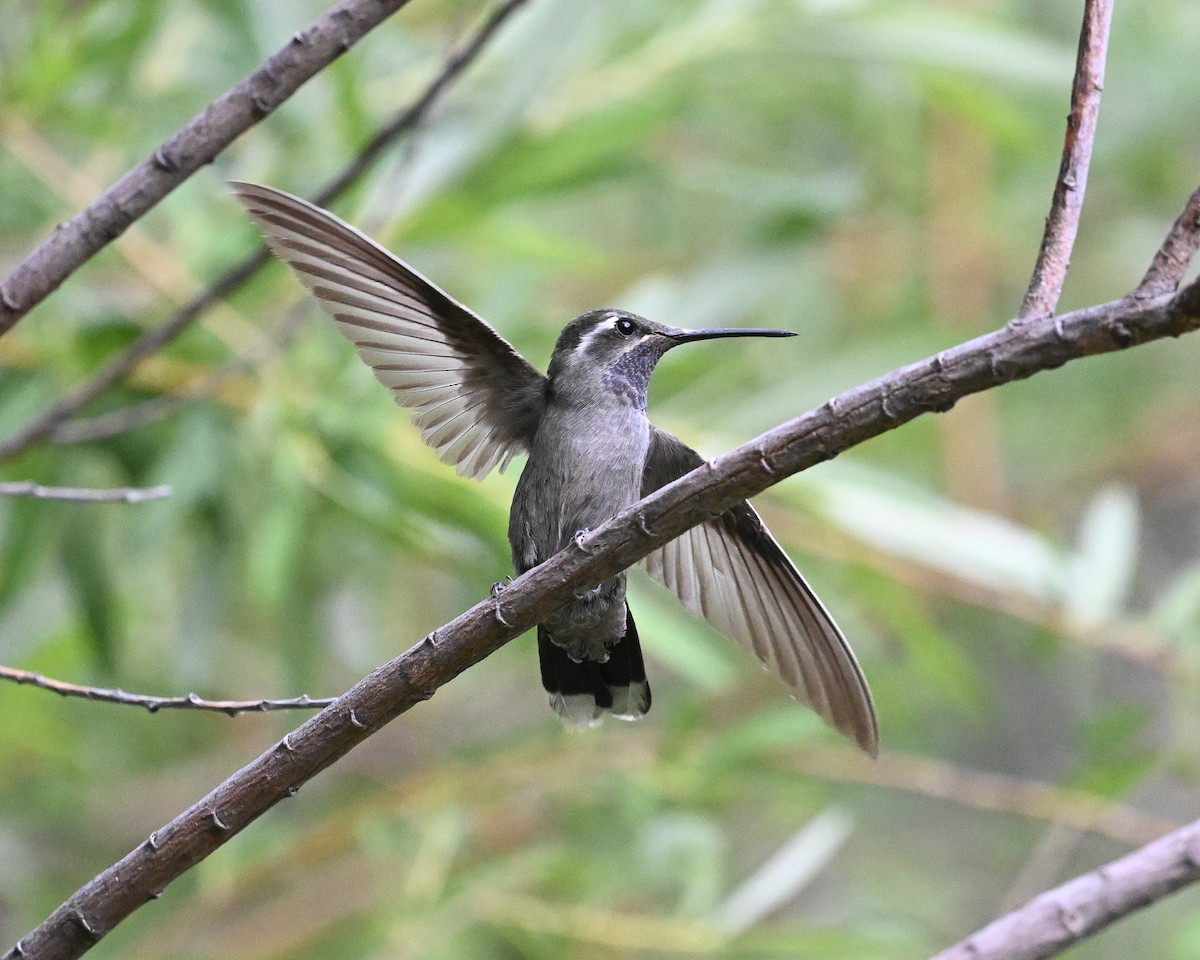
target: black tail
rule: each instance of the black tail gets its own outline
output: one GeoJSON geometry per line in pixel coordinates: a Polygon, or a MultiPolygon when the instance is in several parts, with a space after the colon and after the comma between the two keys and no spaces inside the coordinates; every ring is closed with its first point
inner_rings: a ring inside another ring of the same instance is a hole
{"type": "Polygon", "coordinates": [[[647,713],[651,704],[650,689],[647,682],[638,634],[630,610],[626,606],[626,635],[609,648],[609,659],[604,663],[589,661],[576,662],[549,639],[544,626],[538,626],[538,644],[542,681],[554,711],[570,724],[578,726],[593,726],[606,711],[621,719],[636,720],[647,713]]]}

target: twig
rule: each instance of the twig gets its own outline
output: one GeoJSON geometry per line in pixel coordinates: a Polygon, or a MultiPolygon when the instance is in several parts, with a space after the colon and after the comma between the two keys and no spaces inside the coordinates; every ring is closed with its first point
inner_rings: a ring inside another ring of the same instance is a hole
{"type": "Polygon", "coordinates": [[[77,957],[170,883],[393,718],[433,695],[437,688],[544,619],[575,592],[606,580],[694,525],[792,475],[926,413],[950,409],[959,398],[1094,354],[1105,353],[1200,329],[1200,284],[1194,283],[1173,296],[1147,300],[1127,298],[1061,316],[1010,325],[848,391],[819,408],[778,427],[668,485],[594,530],[585,550],[575,545],[513,581],[500,596],[485,600],[366,678],[80,889],[5,957],[37,956],[43,960],[77,957]]]}
{"type": "Polygon", "coordinates": [[[343,0],[305,29],[294,34],[291,40],[243,81],[216,100],[67,223],[60,226],[0,283],[0,335],[6,332],[77,269],[243,133],[288,99],[296,90],[409,0],[343,0]]]}
{"type": "Polygon", "coordinates": [[[307,318],[306,313],[297,310],[268,338],[243,356],[236,357],[217,368],[212,369],[185,386],[180,395],[161,394],[93,417],[68,420],[53,428],[48,438],[52,443],[67,445],[101,441],[164,419],[185,405],[203,396],[211,395],[236,376],[255,370],[266,363],[290,342],[307,318]]]}
{"type": "Polygon", "coordinates": [[[1042,894],[933,958],[933,960],[1043,960],[1102,930],[1115,921],[1200,878],[1200,821],[1196,821],[1092,872],[1085,874],[1042,894]]]}
{"type": "Polygon", "coordinates": [[[883,750],[875,760],[869,760],[850,750],[836,745],[819,745],[807,747],[797,755],[778,759],[779,764],[820,779],[886,787],[988,811],[1013,814],[1101,835],[1130,846],[1139,846],[1176,829],[1179,825],[1087,792],[986,771],[971,770],[931,758],[883,750]]]}
{"type": "Polygon", "coordinates": [[[54,444],[67,445],[99,442],[163,420],[195,398],[195,394],[190,388],[185,396],[163,394],[92,417],[65,421],[53,429],[47,439],[54,444]]]}
{"type": "Polygon", "coordinates": [[[68,697],[142,707],[153,713],[166,709],[190,709],[225,713],[232,717],[244,712],[265,712],[292,709],[322,709],[333,702],[333,698],[315,699],[305,695],[290,699],[228,700],[208,700],[191,693],[180,697],[159,697],[129,693],[123,690],[89,687],[49,678],[41,674],[0,665],[0,679],[9,680],[22,685],[27,684],[68,697]]]}
{"type": "MultiPolygon", "coordinates": [[[[165,347],[213,305],[232,294],[254,276],[272,258],[264,245],[228,270],[163,324],[144,333],[122,353],[107,362],[91,379],[53,404],[27,424],[0,442],[0,461],[7,460],[51,436],[58,427],[130,373],[145,359],[165,347]]],[[[451,83],[469,66],[507,18],[528,0],[506,0],[494,9],[475,33],[452,53],[419,97],[386,123],[359,152],[347,167],[316,193],[312,201],[320,206],[327,206],[358,180],[389,145],[418,126],[451,83]]],[[[0,300],[5,292],[0,284],[0,300]]]]}
{"type": "Polygon", "coordinates": [[[264,265],[271,260],[266,248],[261,248],[225,274],[172,316],[167,322],[142,334],[125,352],[110,360],[88,381],[72,393],[52,404],[40,415],[0,443],[0,462],[13,457],[50,435],[56,427],[130,373],[140,362],[161,349],[188,326],[207,308],[233,292],[252,277],[264,265]]]}
{"type": "Polygon", "coordinates": [[[1085,0],[1085,5],[1062,158],[1042,241],[1029,286],[1018,315],[1018,321],[1052,316],[1060,298],[1077,232],[1085,191],[1103,84],[1106,53],[1112,12],[1112,0],[1085,0]]]}
{"type": "Polygon", "coordinates": [[[57,500],[81,503],[123,503],[130,504],[167,498],[171,495],[171,488],[167,486],[157,486],[149,488],[124,488],[104,489],[43,486],[31,481],[18,481],[16,482],[0,482],[0,496],[7,496],[49,500],[57,500]]]}
{"type": "Polygon", "coordinates": [[[1135,296],[1149,298],[1173,292],[1182,280],[1200,243],[1200,186],[1191,196],[1172,227],[1135,292],[1135,296]]]}

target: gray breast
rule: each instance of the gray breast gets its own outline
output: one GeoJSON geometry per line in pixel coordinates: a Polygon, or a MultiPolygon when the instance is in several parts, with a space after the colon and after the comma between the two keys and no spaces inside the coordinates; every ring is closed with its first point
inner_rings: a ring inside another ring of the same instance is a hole
{"type": "Polygon", "coordinates": [[[516,569],[521,573],[562,549],[578,531],[593,529],[640,498],[641,480],[649,439],[649,425],[641,411],[627,404],[611,401],[588,408],[548,409],[542,420],[515,495],[510,523],[510,537],[516,569]]]}

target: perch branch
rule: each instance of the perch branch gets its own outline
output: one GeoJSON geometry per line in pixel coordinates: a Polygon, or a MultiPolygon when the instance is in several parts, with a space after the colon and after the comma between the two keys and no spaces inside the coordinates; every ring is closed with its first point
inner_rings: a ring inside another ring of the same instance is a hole
{"type": "Polygon", "coordinates": [[[1106,54],[1112,11],[1112,0],[1086,0],[1078,50],[1062,158],[1042,241],[1028,289],[1018,315],[1019,321],[1052,316],[1060,298],[1077,232],[1085,192],[1103,85],[1106,54]]]}
{"type": "Polygon", "coordinates": [[[89,259],[242,134],[288,99],[296,90],[409,0],[343,0],[299,33],[244,80],[216,100],[76,216],[59,227],[0,283],[0,335],[6,332],[89,259]]]}
{"type": "Polygon", "coordinates": [[[68,697],[142,707],[152,713],[165,709],[190,709],[225,713],[231,717],[246,712],[265,712],[292,709],[321,709],[332,703],[333,698],[315,699],[305,695],[290,699],[228,700],[209,700],[192,693],[179,697],[159,697],[129,693],[123,690],[90,687],[53,679],[37,673],[0,665],[0,679],[12,681],[20,685],[29,685],[68,697]]]}
{"type": "Polygon", "coordinates": [[[122,503],[131,504],[167,498],[171,493],[170,486],[157,486],[149,488],[123,488],[105,489],[43,486],[31,481],[17,481],[13,482],[0,482],[0,496],[7,496],[49,500],[69,501],[79,503],[122,503]]]}
{"type": "MultiPolygon", "coordinates": [[[[233,293],[253,277],[271,258],[264,245],[228,270],[161,325],[145,332],[131,345],[104,365],[92,378],[53,404],[27,424],[0,442],[0,461],[7,460],[53,435],[62,424],[130,373],[144,360],[165,347],[212,306],[233,293]]],[[[353,160],[314,196],[313,201],[320,206],[327,206],[358,180],[390,144],[418,126],[448,87],[474,60],[503,23],[528,0],[506,0],[494,8],[474,34],[452,52],[433,79],[411,104],[394,115],[362,148],[353,160]]],[[[170,411],[171,405],[167,410],[157,407],[146,410],[147,422],[170,411]]],[[[115,418],[101,425],[101,431],[119,424],[115,418]]],[[[135,414],[129,422],[139,422],[135,414]]],[[[5,288],[0,285],[0,300],[5,288]]]]}
{"type": "Polygon", "coordinates": [[[9,960],[35,956],[43,960],[78,957],[144,903],[156,897],[170,883],[393,718],[433,695],[437,688],[543,620],[576,592],[608,579],[689,528],[788,477],[928,412],[949,410],[960,398],[1086,357],[1200,329],[1200,284],[1193,283],[1175,295],[1145,300],[1129,297],[1054,318],[1035,319],[979,337],[855,388],[695,470],[618,515],[547,562],[516,579],[496,597],[485,600],[370,675],[81,888],[5,956],[9,960]]]}
{"type": "Polygon", "coordinates": [[[1200,878],[1200,821],[1196,821],[1092,872],[1080,876],[1042,894],[933,958],[933,960],[1043,960],[1102,930],[1115,921],[1200,878]]]}

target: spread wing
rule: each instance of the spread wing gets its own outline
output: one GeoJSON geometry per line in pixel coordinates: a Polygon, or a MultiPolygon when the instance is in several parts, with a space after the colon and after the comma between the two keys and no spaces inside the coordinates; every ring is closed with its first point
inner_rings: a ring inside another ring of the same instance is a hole
{"type": "Polygon", "coordinates": [[[399,404],[416,409],[413,418],[426,442],[461,475],[480,479],[498,464],[502,471],[513,456],[528,449],[542,411],[546,379],[488,324],[370,239],[331,214],[299,198],[262,185],[234,182],[232,188],[263,232],[272,251],[291,266],[399,404]]]}
{"type": "MultiPolygon", "coordinates": [[[[837,730],[856,741],[871,756],[879,750],[877,722],[867,682],[844,635],[749,504],[744,501],[718,517],[697,526],[648,556],[644,562],[652,577],[674,592],[689,610],[744,645],[779,674],[797,696],[837,730]]],[[[642,487],[643,497],[703,464],[701,456],[670,434],[653,427],[642,487]]]]}

